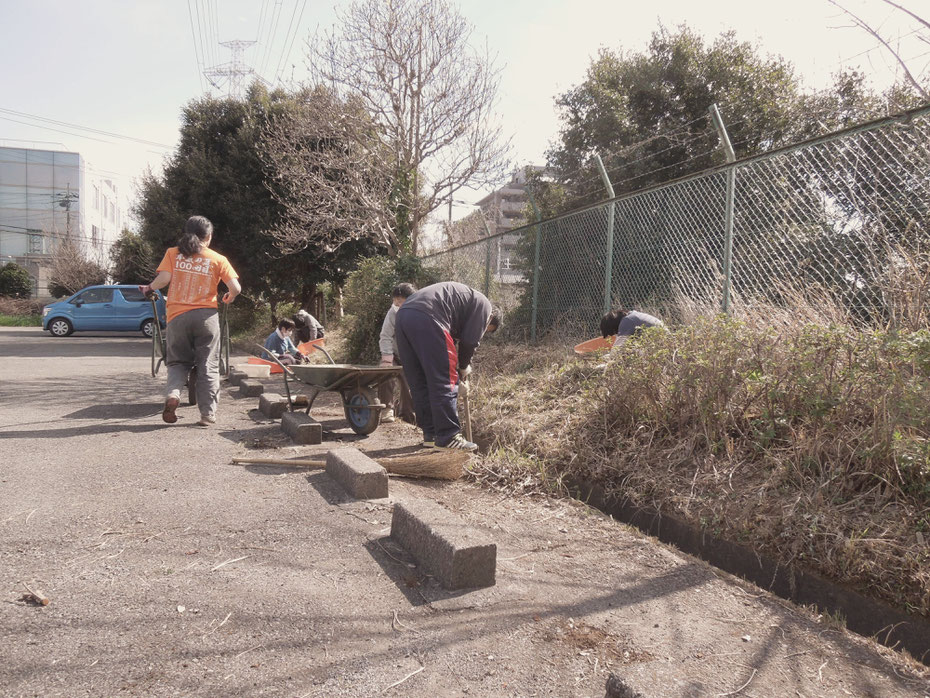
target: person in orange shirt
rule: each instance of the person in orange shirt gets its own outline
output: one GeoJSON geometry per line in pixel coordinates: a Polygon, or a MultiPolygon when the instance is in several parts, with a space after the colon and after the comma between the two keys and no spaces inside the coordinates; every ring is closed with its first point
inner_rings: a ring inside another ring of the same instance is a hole
{"type": "Polygon", "coordinates": [[[157,269],[157,277],[148,285],[138,287],[145,295],[171,284],[167,296],[167,375],[166,398],[162,416],[166,423],[175,423],[182,389],[192,368],[197,367],[196,397],[201,416],[197,425],[207,427],[215,423],[219,391],[219,357],[220,329],[217,308],[217,285],[221,279],[229,289],[221,301],[230,304],[241,291],[238,275],[224,256],[209,249],[214,225],[204,216],[192,216],[186,221],[177,246],[168,249],[157,269]]]}

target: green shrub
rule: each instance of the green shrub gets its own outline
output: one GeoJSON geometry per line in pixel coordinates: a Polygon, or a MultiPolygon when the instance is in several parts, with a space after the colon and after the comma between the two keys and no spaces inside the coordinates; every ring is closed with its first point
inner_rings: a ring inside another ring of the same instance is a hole
{"type": "Polygon", "coordinates": [[[0,267],[0,296],[15,298],[28,298],[31,294],[33,285],[32,278],[24,267],[11,262],[0,267]]]}
{"type": "Polygon", "coordinates": [[[394,258],[381,256],[370,258],[361,263],[358,269],[350,274],[345,285],[344,296],[344,306],[347,316],[343,329],[346,339],[347,360],[362,363],[377,363],[379,356],[378,340],[384,317],[391,304],[391,291],[396,284],[404,282],[412,283],[418,288],[437,282],[439,278],[434,270],[424,267],[418,257],[404,256],[394,258]]]}

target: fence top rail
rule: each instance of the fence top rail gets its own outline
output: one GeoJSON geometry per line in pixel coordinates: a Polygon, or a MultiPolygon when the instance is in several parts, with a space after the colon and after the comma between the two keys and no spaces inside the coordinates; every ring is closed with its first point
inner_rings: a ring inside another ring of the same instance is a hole
{"type": "Polygon", "coordinates": [[[536,227],[598,208],[610,203],[616,203],[674,186],[686,181],[701,179],[725,171],[730,168],[737,168],[799,150],[827,143],[859,133],[868,132],[898,123],[908,123],[914,119],[930,114],[930,102],[918,107],[840,130],[741,158],[731,163],[723,163],[704,170],[607,199],[549,218],[528,223],[522,226],[454,246],[421,257],[425,260],[482,243],[488,243],[492,240],[506,235],[519,234],[536,227]]]}

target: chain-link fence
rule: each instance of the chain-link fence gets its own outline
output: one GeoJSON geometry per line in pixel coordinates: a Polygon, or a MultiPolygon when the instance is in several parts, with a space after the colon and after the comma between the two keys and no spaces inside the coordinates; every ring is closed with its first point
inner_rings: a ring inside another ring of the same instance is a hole
{"type": "Polygon", "coordinates": [[[698,306],[727,309],[732,301],[780,303],[794,291],[815,290],[820,297],[828,296],[865,322],[881,322],[886,312],[881,283],[893,266],[902,264],[898,251],[926,247],[930,240],[930,105],[925,107],[723,166],[705,173],[619,197],[607,202],[428,256],[424,263],[440,268],[444,276],[482,290],[516,322],[525,324],[532,340],[555,327],[570,325],[574,331],[595,332],[601,313],[616,305],[673,315],[683,301],[698,306]]]}

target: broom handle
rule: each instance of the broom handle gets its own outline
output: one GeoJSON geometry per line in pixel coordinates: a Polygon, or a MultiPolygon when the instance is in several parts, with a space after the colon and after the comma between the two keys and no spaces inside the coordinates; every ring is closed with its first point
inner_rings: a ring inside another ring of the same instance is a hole
{"type": "Polygon", "coordinates": [[[327,463],[323,460],[310,459],[308,460],[290,460],[278,459],[256,458],[232,458],[234,464],[258,464],[281,465],[287,465],[295,467],[318,468],[325,468],[327,463]]]}

